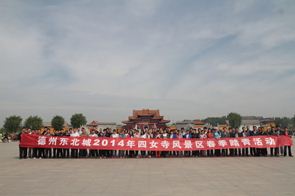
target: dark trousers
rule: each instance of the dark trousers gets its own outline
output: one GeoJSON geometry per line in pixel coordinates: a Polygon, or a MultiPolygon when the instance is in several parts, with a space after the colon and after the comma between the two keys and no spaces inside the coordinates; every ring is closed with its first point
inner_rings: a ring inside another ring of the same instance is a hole
{"type": "Polygon", "coordinates": [[[95,157],[93,158],[100,156],[98,154],[98,150],[90,150],[89,153],[89,157],[95,157]]]}
{"type": "Polygon", "coordinates": [[[222,151],[220,149],[216,149],[215,152],[215,156],[220,156],[222,154],[220,152],[222,151]]]}
{"type": "Polygon", "coordinates": [[[275,156],[279,156],[279,148],[277,148],[279,147],[275,148],[275,156]]]}
{"type": "Polygon", "coordinates": [[[249,152],[248,148],[243,148],[242,151],[242,156],[248,156],[249,155],[248,150],[249,152]]]}
{"type": "Polygon", "coordinates": [[[192,151],[192,156],[197,157],[195,156],[199,156],[199,151],[192,151]]]}
{"type": "Polygon", "coordinates": [[[45,149],[43,148],[39,148],[37,151],[37,157],[40,158],[44,158],[45,156],[45,149]]]}
{"type": "MultiPolygon", "coordinates": [[[[146,156],[146,151],[141,151],[141,156],[144,157],[146,156]]],[[[119,153],[120,155],[120,150],[119,153]]]]}
{"type": "Polygon", "coordinates": [[[228,156],[228,149],[222,149],[222,156],[228,156]]]}
{"type": "Polygon", "coordinates": [[[32,156],[33,158],[37,158],[38,153],[38,149],[37,148],[33,148],[32,151],[32,156]]]}
{"type": "Polygon", "coordinates": [[[45,155],[45,158],[51,158],[52,156],[52,149],[50,148],[45,149],[45,153],[44,151],[45,155]]]}
{"type": "Polygon", "coordinates": [[[20,159],[27,158],[27,148],[23,147],[19,147],[19,157],[20,159]]]}
{"type": "Polygon", "coordinates": [[[229,149],[230,153],[230,156],[234,156],[235,154],[235,149],[229,149]]]}
{"type": "Polygon", "coordinates": [[[240,147],[238,150],[237,148],[238,154],[238,156],[242,156],[242,149],[240,147]]]}
{"type": "Polygon", "coordinates": [[[255,154],[255,148],[250,148],[250,152],[251,156],[255,156],[256,152],[255,154]]]}
{"type": "Polygon", "coordinates": [[[87,150],[85,149],[80,149],[79,152],[79,156],[82,157],[87,157],[87,150]]]}
{"type": "Polygon", "coordinates": [[[63,153],[62,149],[60,149],[54,148],[53,151],[53,157],[56,158],[62,158],[63,157],[63,153]]]}
{"type": "Polygon", "coordinates": [[[69,158],[70,154],[70,150],[68,149],[62,149],[62,157],[65,158],[69,158]]]}
{"type": "Polygon", "coordinates": [[[190,155],[190,151],[184,151],[184,155],[185,157],[189,157],[190,155]]]}
{"type": "Polygon", "coordinates": [[[78,149],[71,149],[71,157],[74,158],[78,158],[78,149]]]}
{"type": "Polygon", "coordinates": [[[57,158],[57,151],[58,149],[57,148],[53,148],[53,158],[57,158]]]}
{"type": "Polygon", "coordinates": [[[261,155],[263,156],[267,156],[267,148],[262,148],[261,151],[261,155]]]}
{"type": "Polygon", "coordinates": [[[284,156],[286,156],[287,154],[287,148],[288,150],[288,155],[290,156],[292,156],[291,147],[292,146],[284,146],[284,156]]]}
{"type": "Polygon", "coordinates": [[[270,152],[271,156],[279,156],[279,148],[270,148],[270,152]]]}
{"type": "Polygon", "coordinates": [[[207,150],[207,156],[213,156],[214,155],[214,151],[212,150],[207,150]]]}

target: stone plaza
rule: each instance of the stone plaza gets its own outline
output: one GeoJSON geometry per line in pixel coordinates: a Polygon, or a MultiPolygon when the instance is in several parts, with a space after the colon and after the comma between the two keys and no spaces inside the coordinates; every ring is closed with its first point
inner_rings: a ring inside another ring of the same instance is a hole
{"type": "Polygon", "coordinates": [[[0,143],[0,195],[3,196],[23,195],[21,196],[62,195],[95,195],[99,196],[104,195],[136,196],[145,195],[171,196],[176,195],[212,195],[216,196],[243,195],[247,196],[262,195],[276,195],[281,196],[286,195],[295,196],[295,158],[289,157],[252,157],[188,158],[112,159],[18,159],[18,142],[12,142],[10,143],[0,143]]]}

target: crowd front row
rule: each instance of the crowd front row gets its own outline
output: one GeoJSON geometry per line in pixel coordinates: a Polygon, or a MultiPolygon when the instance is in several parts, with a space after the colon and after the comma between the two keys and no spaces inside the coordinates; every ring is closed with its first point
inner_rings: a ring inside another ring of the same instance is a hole
{"type": "MultiPolygon", "coordinates": [[[[85,148],[81,149],[72,147],[61,148],[36,146],[24,146],[20,145],[19,158],[23,159],[30,158],[113,158],[134,158],[167,157],[210,157],[247,156],[287,156],[287,154],[292,157],[291,145],[287,145],[278,147],[260,148],[247,147],[239,148],[231,148],[199,150],[197,149],[191,150],[187,149],[174,151],[165,150],[161,151],[145,150],[120,150],[98,149],[85,148]]],[[[101,130],[91,129],[89,134],[84,128],[78,129],[70,129],[67,131],[56,131],[52,134],[46,127],[43,131],[37,130],[23,129],[21,135],[24,134],[38,135],[40,137],[54,137],[55,143],[57,136],[71,138],[80,137],[125,139],[126,138],[157,139],[193,139],[206,140],[214,138],[221,140],[221,138],[244,138],[252,136],[287,136],[291,137],[287,128],[283,129],[279,127],[266,129],[262,127],[254,127],[250,130],[248,127],[243,127],[241,132],[237,129],[228,128],[220,129],[212,129],[204,127],[203,129],[178,130],[160,129],[149,129],[139,130],[135,129],[131,130],[113,130],[107,129],[101,130]]],[[[38,141],[38,144],[42,145],[43,144],[38,141]]]]}

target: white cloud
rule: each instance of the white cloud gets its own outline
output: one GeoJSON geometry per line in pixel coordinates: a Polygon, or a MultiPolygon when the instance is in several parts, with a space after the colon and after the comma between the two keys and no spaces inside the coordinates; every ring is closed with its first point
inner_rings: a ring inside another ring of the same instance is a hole
{"type": "Polygon", "coordinates": [[[221,115],[234,110],[243,114],[272,115],[292,115],[294,92],[287,90],[295,83],[294,48],[295,34],[293,22],[294,14],[289,3],[270,3],[261,10],[263,3],[251,2],[240,2],[235,5],[224,3],[217,5],[210,5],[194,2],[190,5],[184,3],[156,1],[85,2],[59,3],[25,3],[21,1],[7,1],[0,6],[0,64],[1,68],[0,79],[0,113],[2,117],[16,112],[26,116],[32,113],[37,113],[48,119],[56,113],[68,116],[73,112],[83,112],[88,115],[89,119],[100,118],[107,121],[120,121],[128,117],[132,109],[145,107],[158,108],[172,120],[221,115]],[[266,102],[263,97],[271,97],[266,102]]]}

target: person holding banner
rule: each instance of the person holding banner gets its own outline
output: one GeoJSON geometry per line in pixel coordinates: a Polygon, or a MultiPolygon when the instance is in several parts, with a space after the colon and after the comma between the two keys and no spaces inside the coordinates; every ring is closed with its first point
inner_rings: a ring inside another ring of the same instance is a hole
{"type": "MultiPolygon", "coordinates": [[[[286,133],[284,129],[279,127],[278,130],[279,128],[279,135],[284,136],[286,135],[286,133]]],[[[280,151],[280,155],[283,156],[284,156],[284,146],[280,146],[279,151],[280,151]]]]}
{"type": "MultiPolygon", "coordinates": [[[[231,138],[235,138],[236,136],[235,130],[234,130],[231,128],[229,128],[229,137],[231,138]]],[[[235,156],[235,149],[231,149],[229,150],[230,152],[230,156],[235,156]]]]}
{"type": "MultiPolygon", "coordinates": [[[[26,147],[21,147],[19,144],[19,158],[22,159],[26,159],[27,157],[28,148],[26,147]]],[[[24,127],[21,132],[19,138],[20,138],[20,142],[21,144],[22,134],[26,134],[27,132],[27,131],[24,127]]]]}
{"type": "MultiPolygon", "coordinates": [[[[286,156],[287,154],[287,150],[288,148],[288,156],[293,157],[291,149],[291,145],[285,145],[284,148],[284,156],[286,156]]],[[[289,134],[288,129],[286,126],[284,130],[286,136],[290,137],[291,138],[293,137],[291,136],[293,135],[289,134]]]]}
{"type": "MultiPolygon", "coordinates": [[[[72,130],[70,127],[71,134],[70,132],[70,137],[79,137],[80,135],[77,129],[76,128],[72,130]]],[[[76,148],[72,148],[71,151],[71,158],[78,158],[78,149],[76,148]]]]}
{"type": "MultiPolygon", "coordinates": [[[[49,158],[48,154],[53,148],[63,152],[71,148],[71,158],[78,158],[78,149],[80,149],[80,157],[83,158],[87,157],[87,149],[90,151],[89,157],[98,157],[97,149],[106,153],[100,156],[109,157],[113,156],[107,152],[130,151],[140,152],[144,156],[146,151],[151,152],[149,155],[153,157],[165,157],[164,152],[171,152],[171,156],[181,157],[181,152],[185,151],[184,155],[188,157],[196,156],[190,152],[199,151],[208,152],[207,156],[228,156],[225,150],[230,149],[230,156],[242,156],[237,152],[241,151],[243,156],[248,156],[247,150],[249,147],[257,149],[254,156],[267,156],[268,149],[270,148],[270,154],[274,156],[274,150],[283,146],[283,155],[292,157],[291,149],[292,141],[291,137],[289,137],[287,128],[284,129],[284,135],[281,130],[280,135],[273,135],[272,129],[265,130],[261,128],[258,129],[255,136],[248,136],[248,131],[244,127],[238,138],[237,136],[237,130],[230,129],[230,136],[228,138],[226,129],[220,130],[211,129],[207,132],[201,129],[200,138],[195,130],[187,130],[184,136],[181,131],[174,130],[166,134],[166,130],[149,130],[149,133],[144,131],[141,136],[138,130],[133,130],[129,131],[130,137],[126,138],[121,137],[127,130],[123,131],[119,134],[115,129],[111,139],[107,134],[113,132],[110,130],[105,129],[98,139],[92,138],[97,136],[92,129],[89,137],[85,134],[80,136],[75,128],[71,133],[69,138],[56,132],[55,135],[49,135],[46,130],[41,134],[40,130],[32,131],[32,134],[26,132],[24,128],[21,136],[19,154],[20,158],[27,158],[27,153],[26,148],[31,147],[34,152],[34,157],[49,158]],[[222,153],[220,155],[220,149],[222,149],[222,153]],[[215,149],[215,154],[211,153],[215,149]],[[38,149],[36,154],[35,149],[38,149]],[[82,154],[84,150],[86,153],[82,154]]],[[[60,158],[60,151],[55,153],[55,157],[60,158]]],[[[65,158],[68,156],[63,156],[61,158],[65,158]]],[[[116,152],[115,156],[119,155],[116,152]]],[[[128,155],[122,156],[129,157],[128,155]]]]}
{"type": "MultiPolygon", "coordinates": [[[[214,138],[217,139],[221,138],[221,134],[220,130],[216,129],[215,131],[214,129],[214,138]]],[[[220,150],[221,151],[220,149],[216,149],[215,152],[215,156],[218,156],[216,157],[221,156],[220,150]]]]}
{"type": "MultiPolygon", "coordinates": [[[[249,135],[249,133],[248,128],[244,127],[242,127],[242,132],[241,133],[243,138],[250,136],[249,135]]],[[[249,156],[248,151],[249,151],[248,148],[243,148],[242,151],[242,156],[249,156]]]]}
{"type": "MultiPolygon", "coordinates": [[[[275,135],[275,131],[273,127],[271,127],[268,132],[269,137],[270,136],[274,136],[275,135]]],[[[275,150],[276,148],[271,147],[270,150],[270,156],[275,156],[276,154],[275,150]]]]}
{"type": "MultiPolygon", "coordinates": [[[[90,149],[89,152],[89,157],[92,158],[98,158],[99,157],[98,150],[94,149],[90,149]]],[[[95,129],[91,129],[90,132],[89,137],[97,138],[98,136],[95,131],[97,131],[95,129]]]]}
{"type": "MultiPolygon", "coordinates": [[[[114,130],[112,135],[110,136],[115,139],[120,137],[119,136],[119,135],[116,130],[114,130]]],[[[119,151],[118,150],[114,150],[113,152],[112,150],[112,156],[116,158],[119,156],[119,151]]]]}

